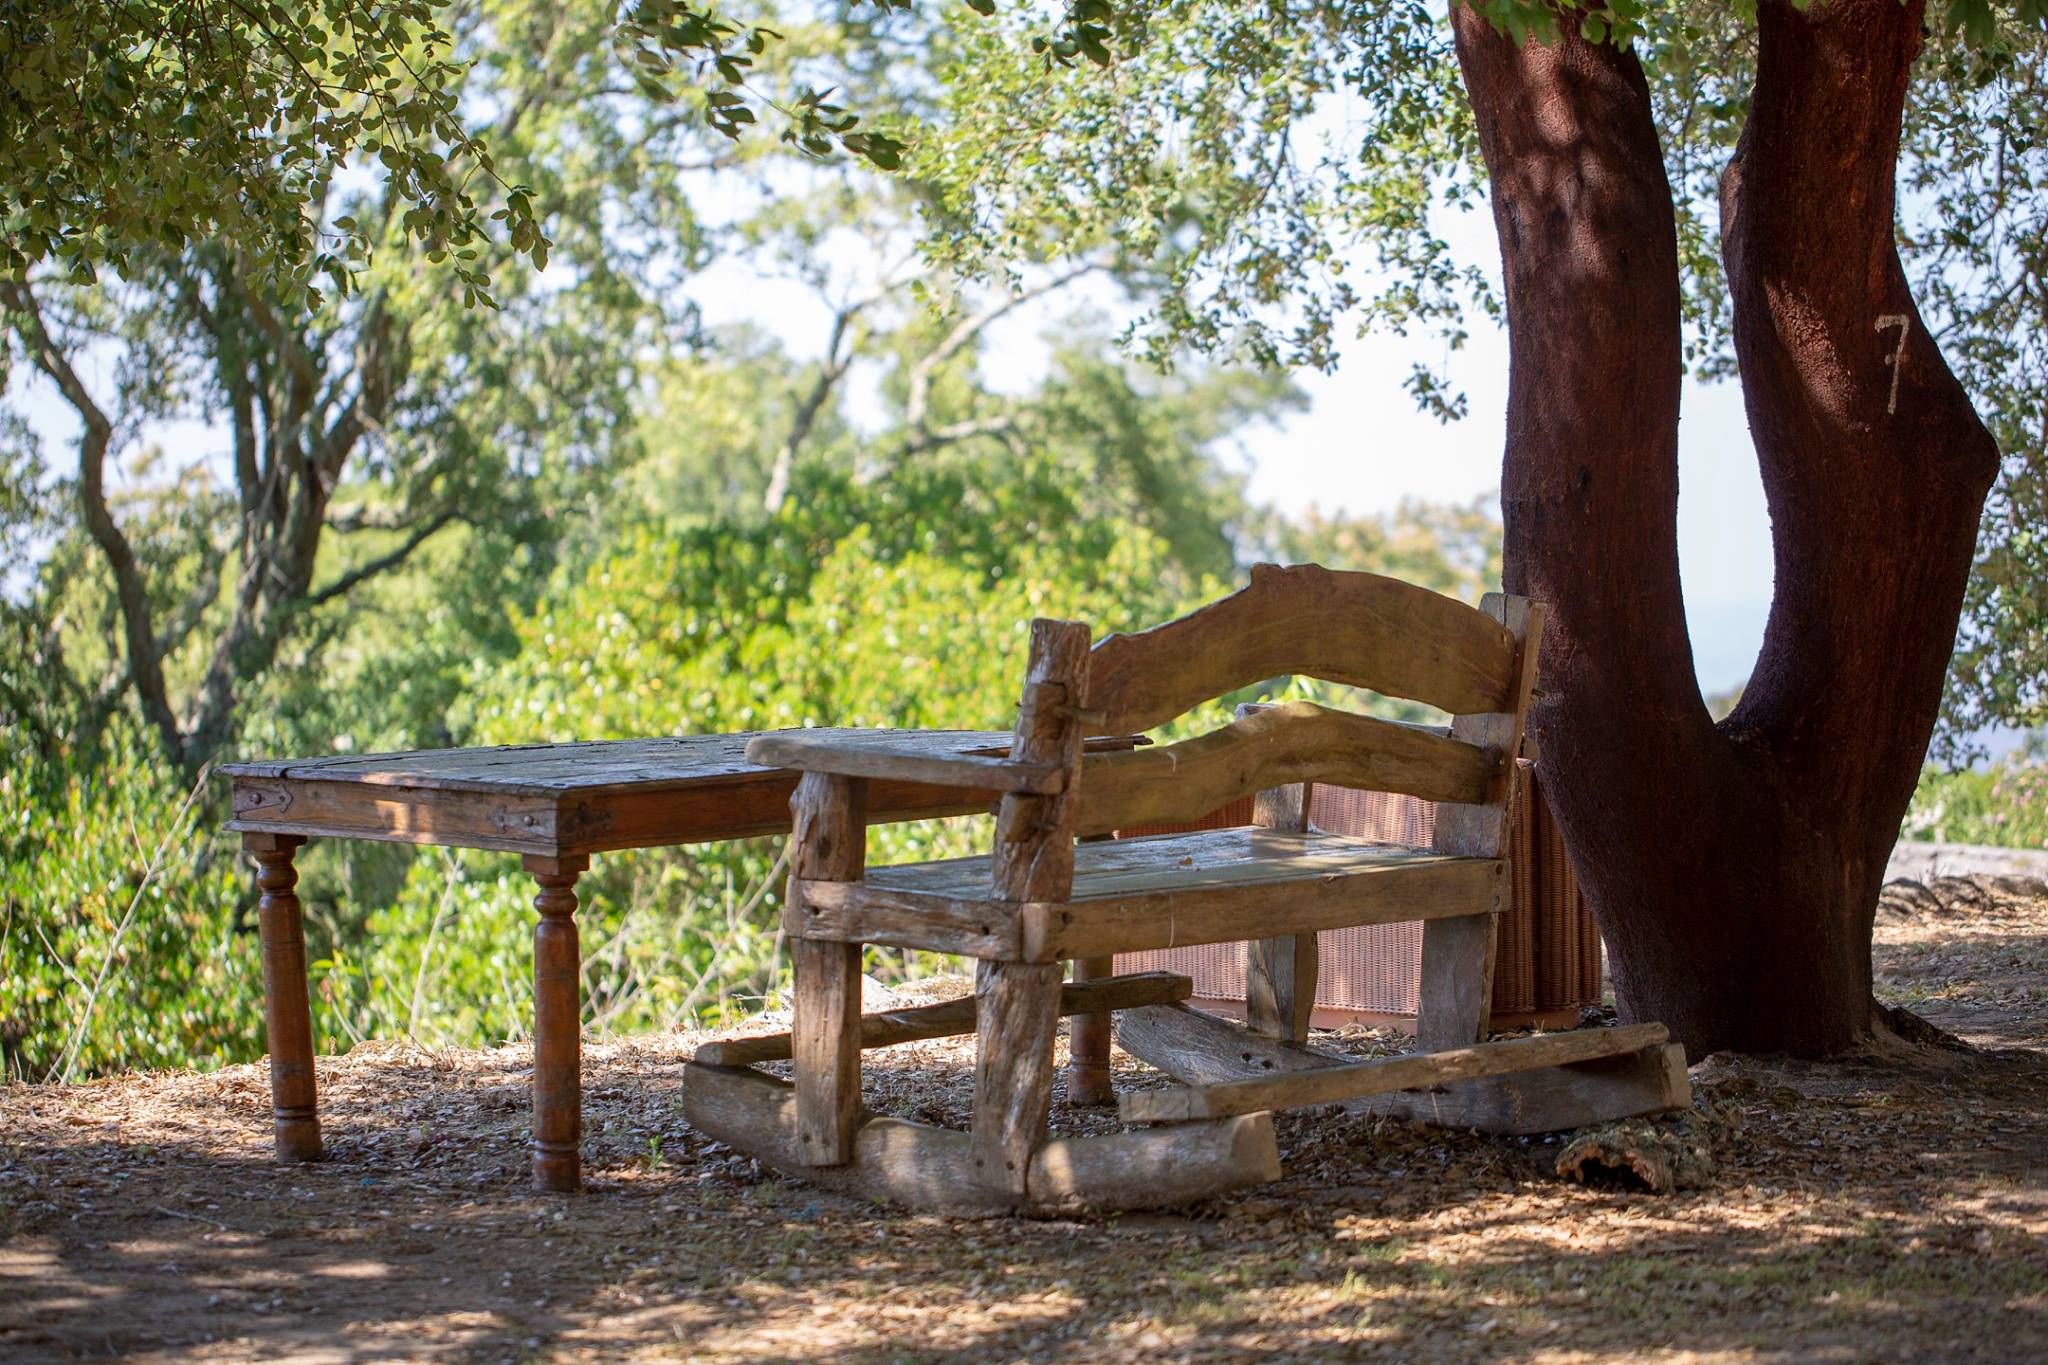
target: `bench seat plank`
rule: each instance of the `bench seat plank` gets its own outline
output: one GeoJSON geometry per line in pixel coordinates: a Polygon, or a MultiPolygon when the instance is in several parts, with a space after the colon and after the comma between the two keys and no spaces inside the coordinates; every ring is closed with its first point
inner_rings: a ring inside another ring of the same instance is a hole
{"type": "Polygon", "coordinates": [[[992,899],[985,856],[870,870],[862,883],[803,883],[802,913],[785,912],[785,929],[795,937],[889,944],[978,957],[1042,963],[1244,938],[1247,923],[1276,935],[1498,910],[1505,886],[1504,864],[1496,859],[1464,857],[1331,835],[1248,827],[1083,844],[1076,848],[1072,898],[1066,901],[1012,904],[992,899]]]}

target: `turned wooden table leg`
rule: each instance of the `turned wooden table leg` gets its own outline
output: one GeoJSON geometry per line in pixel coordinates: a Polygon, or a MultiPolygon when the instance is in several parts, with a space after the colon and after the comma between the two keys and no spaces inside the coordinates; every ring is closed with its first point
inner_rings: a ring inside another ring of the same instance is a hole
{"type": "Polygon", "coordinates": [[[534,902],[540,917],[534,930],[534,967],[535,1002],[532,1151],[534,1188],[541,1191],[574,1192],[580,1186],[580,945],[574,915],[578,904],[573,885],[588,866],[588,856],[553,857],[526,854],[522,862],[541,887],[534,902]]]}
{"type": "Polygon", "coordinates": [[[287,1162],[314,1161],[322,1155],[322,1145],[316,1109],[316,1089],[301,903],[295,893],[297,873],[292,860],[305,839],[301,836],[248,832],[242,843],[258,864],[258,883],[262,893],[259,910],[276,1151],[278,1160],[287,1162]]]}

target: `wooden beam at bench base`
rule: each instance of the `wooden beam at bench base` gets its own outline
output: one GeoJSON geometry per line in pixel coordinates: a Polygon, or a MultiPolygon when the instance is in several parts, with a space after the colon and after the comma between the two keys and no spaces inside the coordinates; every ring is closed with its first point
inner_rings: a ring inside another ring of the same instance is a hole
{"type": "Polygon", "coordinates": [[[1517,1136],[1559,1131],[1690,1107],[1691,1092],[1682,1045],[1664,1044],[1621,1055],[1453,1083],[1439,1090],[1393,1092],[1346,1103],[1347,1110],[1399,1117],[1443,1127],[1517,1136]]]}
{"type": "Polygon", "coordinates": [[[819,1168],[806,1165],[798,1144],[794,1089],[785,1082],[747,1067],[714,1067],[691,1063],[685,1067],[683,1112],[693,1127],[792,1177],[857,1197],[882,1199],[911,1208],[956,1215],[1067,1214],[1081,1211],[1171,1207],[1279,1178],[1280,1168],[1270,1115],[1260,1114],[1111,1135],[1047,1141],[1034,1155],[1028,1175],[1028,1194],[1020,1199],[979,1183],[973,1174],[969,1134],[887,1117],[869,1117],[855,1130],[852,1161],[843,1166],[819,1168]]]}
{"type": "Polygon", "coordinates": [[[1436,1089],[1455,1083],[1636,1053],[1669,1041],[1665,1027],[1655,1023],[1617,1028],[1563,1032],[1447,1050],[1359,1062],[1318,1059],[1317,1063],[1288,1068],[1247,1033],[1238,1048],[1254,1071],[1240,1078],[1129,1093],[1121,1101],[1122,1117],[1128,1122],[1175,1122],[1355,1100],[1398,1091],[1436,1089]]]}
{"type": "MultiPolygon", "coordinates": [[[[1139,973],[1062,986],[1059,1005],[1060,1016],[1091,1014],[1185,1001],[1193,990],[1189,977],[1167,972],[1139,973]]],[[[971,1034],[976,1031],[976,1001],[971,997],[861,1016],[861,1047],[865,1050],[930,1039],[971,1034]]],[[[692,1059],[699,1064],[728,1067],[787,1060],[792,1056],[791,1034],[785,1032],[770,1035],[716,1040],[700,1045],[692,1059]]]]}
{"type": "MultiPolygon", "coordinates": [[[[1682,1046],[1663,1044],[1616,1056],[1456,1082],[1435,1089],[1389,1093],[1342,1102],[1346,1112],[1384,1114],[1447,1127],[1505,1135],[1525,1135],[1564,1130],[1690,1106],[1691,1093],[1682,1046]]],[[[1235,1023],[1178,1005],[1159,1005],[1128,1011],[1116,1017],[1116,1042],[1124,1051],[1186,1084],[1203,1085],[1345,1065],[1348,1059],[1255,1035],[1235,1023]]]]}
{"type": "Polygon", "coordinates": [[[1262,1037],[1235,1023],[1180,1004],[1163,1004],[1120,1012],[1114,1023],[1114,1042],[1127,1053],[1186,1085],[1207,1085],[1316,1069],[1342,1063],[1343,1059],[1286,1042],[1262,1037]]]}

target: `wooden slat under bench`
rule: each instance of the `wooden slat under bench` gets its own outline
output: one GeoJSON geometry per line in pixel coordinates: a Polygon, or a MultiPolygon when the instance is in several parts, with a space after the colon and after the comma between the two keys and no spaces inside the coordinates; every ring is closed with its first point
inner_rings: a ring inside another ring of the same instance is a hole
{"type": "Polygon", "coordinates": [[[1448,1050],[1307,1069],[1290,1074],[1128,1093],[1121,1099],[1121,1114],[1126,1122],[1177,1122],[1346,1101],[1396,1091],[1422,1089],[1470,1079],[1634,1053],[1669,1042],[1666,1027],[1655,1023],[1539,1035],[1448,1050]]]}
{"type": "MultiPolygon", "coordinates": [[[[1689,1107],[1692,1096],[1682,1047],[1668,1042],[1622,1054],[1361,1097],[1341,1102],[1346,1111],[1387,1115],[1447,1127],[1507,1135],[1531,1135],[1689,1107]]],[[[1125,1010],[1115,1017],[1115,1042],[1127,1053],[1186,1085],[1209,1085],[1349,1065],[1354,1059],[1252,1034],[1240,1025],[1176,1003],[1125,1010]]]]}
{"type": "MultiPolygon", "coordinates": [[[[1150,972],[1063,985],[1059,1002],[1060,1016],[1096,1013],[1185,1001],[1193,990],[1189,977],[1165,972],[1150,972]]],[[[976,1000],[971,997],[861,1016],[860,1047],[870,1049],[929,1039],[970,1034],[976,1030],[976,1000]]],[[[697,1049],[693,1061],[704,1065],[731,1066],[788,1060],[792,1055],[791,1033],[708,1041],[697,1049]]]]}

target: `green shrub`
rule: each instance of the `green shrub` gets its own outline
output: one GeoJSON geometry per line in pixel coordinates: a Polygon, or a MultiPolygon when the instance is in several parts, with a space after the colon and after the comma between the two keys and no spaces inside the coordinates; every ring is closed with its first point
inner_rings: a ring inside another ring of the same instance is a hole
{"type": "Polygon", "coordinates": [[[1986,769],[1945,772],[1930,765],[1924,772],[1902,830],[1904,838],[2035,849],[2048,848],[2048,766],[2032,755],[2015,754],[1986,769]]]}
{"type": "MultiPolygon", "coordinates": [[[[645,529],[514,626],[522,645],[512,660],[479,679],[471,694],[475,743],[558,741],[826,725],[1008,729],[1021,685],[1028,621],[1041,614],[1089,620],[1100,631],[1163,621],[1224,585],[1189,579],[1150,532],[1105,527],[1067,509],[1023,499],[979,500],[971,489],[935,483],[921,499],[895,487],[868,494],[865,518],[822,516],[815,506],[763,525],[678,536],[645,529]],[[1020,519],[1000,534],[983,519],[1020,519]]],[[[579,885],[591,1019],[623,1031],[726,1018],[772,999],[786,966],[774,928],[782,897],[779,838],[604,855],[579,885]]],[[[984,823],[958,819],[878,827],[870,837],[870,861],[887,863],[979,852],[988,837],[984,823]]],[[[506,928],[526,921],[524,880],[514,876],[494,905],[518,903],[517,915],[461,901],[457,937],[488,953],[475,924],[504,912],[506,928]]],[[[873,949],[869,969],[886,978],[929,971],[935,962],[896,950],[873,949]]],[[[381,987],[364,971],[366,1012],[387,1023],[404,973],[381,987]]],[[[431,922],[421,901],[401,935],[417,945],[431,922]]],[[[471,984],[478,998],[506,994],[487,977],[471,984]]],[[[495,1021],[515,1025],[525,1002],[495,1021]]]]}
{"type": "Polygon", "coordinates": [[[80,1076],[129,1067],[211,1066],[261,1055],[261,960],[246,913],[253,901],[226,842],[212,835],[205,804],[165,774],[152,745],[129,724],[117,720],[90,760],[25,741],[21,728],[0,731],[0,801],[8,812],[0,843],[0,1069],[6,1077],[39,1080],[52,1075],[80,1076]]]}

